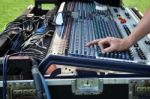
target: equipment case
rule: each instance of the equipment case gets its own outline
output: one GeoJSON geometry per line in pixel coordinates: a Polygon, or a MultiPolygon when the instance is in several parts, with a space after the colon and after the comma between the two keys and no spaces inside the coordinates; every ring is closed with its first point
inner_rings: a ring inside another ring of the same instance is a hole
{"type": "MultiPolygon", "coordinates": [[[[67,76],[59,77],[53,77],[45,76],[45,80],[48,86],[51,96],[52,99],[65,99],[63,98],[70,99],[75,99],[80,98],[93,99],[91,98],[98,99],[111,99],[109,98],[116,99],[150,99],[150,78],[148,73],[145,75],[125,75],[125,76],[121,74],[119,75],[112,75],[104,76],[102,75],[98,76],[93,73],[95,72],[89,72],[90,68],[86,70],[81,68],[81,75],[76,76],[72,75],[68,76],[66,73],[67,76]]],[[[8,61],[8,67],[12,67],[13,68],[8,68],[10,72],[7,75],[7,99],[37,99],[37,95],[33,79],[31,75],[31,58],[27,56],[22,57],[18,56],[12,56],[8,61]],[[15,73],[13,72],[17,67],[17,70],[15,73]],[[17,71],[20,70],[21,68],[21,73],[17,71]]],[[[33,14],[36,16],[41,16],[49,12],[48,10],[43,10],[42,8],[42,4],[54,4],[55,8],[52,10],[50,10],[52,13],[49,13],[49,16],[54,16],[50,19],[55,20],[56,16],[52,14],[56,14],[60,5],[63,1],[64,0],[35,0],[35,7],[29,6],[27,9],[21,16],[29,16],[33,14]]],[[[123,8],[121,0],[101,0],[100,2],[101,4],[105,4],[110,6],[114,6],[118,7],[123,8]]],[[[2,37],[2,35],[0,39],[6,43],[7,41],[7,44],[2,44],[2,46],[0,46],[1,54],[0,52],[1,58],[1,65],[3,65],[4,56],[8,50],[2,50],[4,48],[9,48],[9,41],[7,38],[5,42],[2,37]]],[[[131,8],[133,9],[130,9],[138,19],[142,18],[142,15],[135,8],[131,8]]],[[[66,72],[74,72],[74,68],[76,68],[77,67],[72,67],[66,66],[63,71],[64,73],[66,72]]],[[[0,97],[4,97],[2,96],[3,90],[3,81],[1,80],[0,83],[0,97]]],[[[87,0],[82,0],[79,2],[87,2],[87,0]]],[[[53,29],[55,28],[53,24],[52,24],[51,28],[53,29]]],[[[70,1],[66,0],[65,2],[69,2],[70,1]]],[[[98,71],[94,69],[93,69],[93,71],[98,71]]],[[[44,93],[42,97],[45,97],[44,93]]],[[[1,72],[2,74],[2,69],[1,72]]],[[[2,75],[1,78],[2,79],[2,75]]]]}

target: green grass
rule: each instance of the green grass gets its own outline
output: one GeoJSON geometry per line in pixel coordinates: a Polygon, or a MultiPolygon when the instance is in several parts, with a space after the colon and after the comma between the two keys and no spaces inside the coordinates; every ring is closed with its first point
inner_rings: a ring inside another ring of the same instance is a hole
{"type": "Polygon", "coordinates": [[[137,7],[143,14],[149,6],[150,4],[150,0],[123,0],[125,6],[132,7],[137,7]]]}
{"type": "Polygon", "coordinates": [[[27,7],[28,6],[31,4],[33,4],[33,0],[0,0],[0,31],[2,31],[7,23],[12,21],[13,20],[23,12],[27,7]]]}
{"type": "MultiPolygon", "coordinates": [[[[23,12],[27,7],[28,6],[31,4],[34,4],[34,0],[0,0],[0,31],[2,31],[7,23],[11,22],[13,20],[23,12]]],[[[144,12],[150,3],[150,0],[123,0],[126,7],[127,6],[132,7],[137,7],[143,14],[144,12]]]]}

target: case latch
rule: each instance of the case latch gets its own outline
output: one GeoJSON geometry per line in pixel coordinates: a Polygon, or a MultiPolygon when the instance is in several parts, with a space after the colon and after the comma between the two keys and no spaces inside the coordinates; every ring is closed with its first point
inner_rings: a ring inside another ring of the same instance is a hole
{"type": "Polygon", "coordinates": [[[80,78],[76,79],[74,82],[73,80],[72,87],[72,92],[77,95],[92,95],[101,94],[103,91],[103,81],[97,78],[80,78]]]}

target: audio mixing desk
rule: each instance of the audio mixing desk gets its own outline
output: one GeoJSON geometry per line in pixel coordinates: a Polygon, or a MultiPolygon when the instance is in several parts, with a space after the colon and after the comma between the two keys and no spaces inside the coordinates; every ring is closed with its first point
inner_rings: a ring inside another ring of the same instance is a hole
{"type": "MultiPolygon", "coordinates": [[[[117,52],[103,53],[97,45],[94,45],[90,47],[86,47],[85,45],[89,42],[93,40],[98,39],[109,37],[124,38],[128,36],[131,32],[137,25],[140,19],[136,16],[132,9],[121,7],[112,7],[104,5],[101,5],[95,2],[83,3],[85,2],[69,2],[65,3],[65,2],[61,4],[60,9],[63,9],[58,15],[61,13],[66,17],[62,19],[63,24],[61,25],[56,26],[55,32],[49,49],[46,64],[44,62],[42,63],[40,68],[42,72],[45,72],[50,64],[57,63],[59,64],[64,63],[61,65],[77,65],[80,67],[92,68],[97,69],[101,69],[119,71],[144,74],[149,74],[149,61],[150,59],[149,54],[150,56],[149,36],[145,37],[135,44],[128,50],[120,52],[117,52]]],[[[56,17],[56,21],[59,17],[56,17]]]]}

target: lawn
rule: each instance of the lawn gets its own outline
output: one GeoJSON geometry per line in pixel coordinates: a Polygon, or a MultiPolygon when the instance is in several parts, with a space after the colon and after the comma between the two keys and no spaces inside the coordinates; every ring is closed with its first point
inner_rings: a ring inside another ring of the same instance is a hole
{"type": "Polygon", "coordinates": [[[123,0],[125,6],[132,7],[137,7],[143,14],[147,8],[148,8],[150,4],[150,0],[123,0]]]}
{"type": "MultiPolygon", "coordinates": [[[[11,21],[21,14],[26,8],[28,6],[31,4],[34,4],[34,0],[0,0],[0,31],[2,31],[7,23],[11,21]]],[[[125,0],[123,1],[125,6],[133,7],[137,7],[143,14],[144,12],[150,3],[150,0],[125,0]]]]}
{"type": "Polygon", "coordinates": [[[0,0],[0,31],[2,31],[7,23],[11,21],[21,14],[27,7],[28,6],[31,4],[33,4],[33,0],[0,0]]]}

